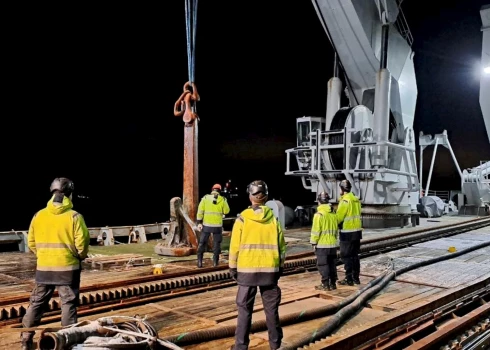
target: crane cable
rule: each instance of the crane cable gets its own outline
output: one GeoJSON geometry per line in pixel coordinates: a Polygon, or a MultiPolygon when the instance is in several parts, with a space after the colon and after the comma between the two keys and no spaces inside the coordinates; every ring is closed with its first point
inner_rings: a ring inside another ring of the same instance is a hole
{"type": "Polygon", "coordinates": [[[188,76],[190,84],[195,83],[195,50],[196,34],[197,14],[198,0],[185,0],[186,29],[187,47],[188,71],[188,76]]]}
{"type": "Polygon", "coordinates": [[[174,105],[174,115],[179,117],[182,116],[186,126],[191,126],[196,119],[199,120],[197,113],[196,102],[200,100],[195,83],[195,50],[197,15],[198,0],[185,0],[186,31],[187,47],[188,75],[188,80],[184,85],[183,92],[174,105]]]}

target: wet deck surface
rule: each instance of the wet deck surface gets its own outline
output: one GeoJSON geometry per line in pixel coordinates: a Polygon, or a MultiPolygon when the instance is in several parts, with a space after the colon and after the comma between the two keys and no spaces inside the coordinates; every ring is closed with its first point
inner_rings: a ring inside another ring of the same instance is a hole
{"type": "MultiPolygon", "coordinates": [[[[388,319],[397,313],[426,303],[449,289],[484,278],[490,278],[490,248],[483,248],[468,254],[411,271],[398,277],[368,302],[365,307],[328,338],[328,343],[332,344],[346,336],[353,334],[382,320],[388,319]]],[[[164,337],[221,325],[236,324],[236,311],[235,298],[237,286],[217,290],[108,313],[100,314],[98,317],[113,315],[146,315],[159,332],[160,337],[164,337]]],[[[361,263],[361,284],[366,283],[393,262],[397,268],[419,261],[447,254],[450,246],[460,250],[490,240],[490,226],[469,233],[419,244],[401,250],[363,259],[361,263]]],[[[280,314],[284,315],[294,312],[311,309],[341,300],[359,287],[339,286],[337,290],[329,292],[318,292],[313,287],[321,282],[317,272],[298,274],[284,277],[279,281],[283,292],[280,314]]],[[[284,343],[293,341],[316,329],[330,317],[325,317],[293,325],[284,327],[284,343]]],[[[229,349],[233,342],[233,337],[191,346],[185,346],[184,349],[229,349]]],[[[250,349],[256,350],[269,349],[267,341],[267,331],[251,335],[250,349]]],[[[18,334],[3,334],[0,340],[0,350],[18,346],[18,334]]],[[[259,293],[256,300],[253,319],[262,319],[264,316],[259,293]]],[[[339,278],[343,278],[343,268],[339,267],[339,278]]],[[[97,317],[92,316],[84,319],[93,319],[97,317]]],[[[60,325],[56,323],[50,326],[60,325]]]]}

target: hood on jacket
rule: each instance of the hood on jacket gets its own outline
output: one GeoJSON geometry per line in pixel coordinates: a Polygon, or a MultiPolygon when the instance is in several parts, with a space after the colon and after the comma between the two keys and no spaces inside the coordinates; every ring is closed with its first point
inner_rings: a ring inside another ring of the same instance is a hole
{"type": "Polygon", "coordinates": [[[251,207],[245,210],[241,213],[241,216],[247,219],[257,222],[261,223],[265,223],[268,222],[274,218],[274,214],[271,208],[270,208],[266,206],[254,206],[256,207],[251,207]]]}
{"type": "Polygon", "coordinates": [[[64,196],[63,198],[63,202],[61,203],[55,203],[54,200],[54,196],[48,201],[47,206],[47,208],[50,213],[55,215],[59,215],[73,208],[73,204],[71,200],[68,197],[64,196]]]}
{"type": "Polygon", "coordinates": [[[323,214],[327,214],[332,212],[332,209],[330,204],[321,204],[317,206],[317,211],[323,214]]]}
{"type": "MultiPolygon", "coordinates": [[[[216,198],[216,204],[219,204],[223,202],[224,201],[224,197],[220,195],[219,196],[219,192],[218,195],[216,198]]],[[[211,194],[206,195],[207,199],[211,201],[215,200],[214,199],[214,195],[218,192],[211,192],[211,194]]]]}
{"type": "Polygon", "coordinates": [[[356,196],[351,192],[348,193],[346,193],[343,197],[342,195],[342,199],[349,200],[347,201],[354,202],[360,202],[359,198],[356,196]]]}

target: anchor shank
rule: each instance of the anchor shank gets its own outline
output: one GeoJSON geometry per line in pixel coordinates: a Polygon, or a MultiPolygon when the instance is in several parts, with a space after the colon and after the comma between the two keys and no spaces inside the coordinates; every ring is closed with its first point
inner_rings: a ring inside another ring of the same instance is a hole
{"type": "MultiPolygon", "coordinates": [[[[192,124],[184,126],[184,167],[183,190],[183,204],[184,210],[192,221],[196,221],[197,210],[199,197],[198,194],[198,146],[198,120],[195,120],[192,124]]],[[[197,238],[189,224],[185,223],[184,225],[185,235],[189,243],[193,248],[197,248],[198,243],[197,238]]]]}

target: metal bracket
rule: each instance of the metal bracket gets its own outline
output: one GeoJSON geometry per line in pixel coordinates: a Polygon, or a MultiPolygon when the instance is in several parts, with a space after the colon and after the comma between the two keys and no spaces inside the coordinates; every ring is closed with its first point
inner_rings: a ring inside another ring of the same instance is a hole
{"type": "Polygon", "coordinates": [[[170,215],[170,227],[166,243],[160,243],[155,246],[154,250],[156,254],[166,256],[188,256],[197,253],[197,237],[195,225],[184,210],[181,198],[175,197],[170,200],[170,206],[171,210],[170,215]]]}

